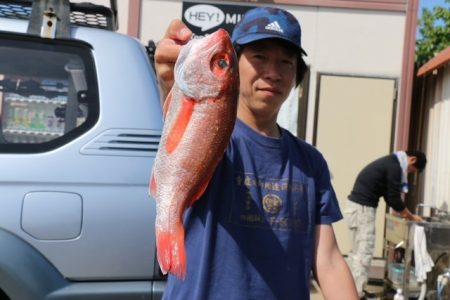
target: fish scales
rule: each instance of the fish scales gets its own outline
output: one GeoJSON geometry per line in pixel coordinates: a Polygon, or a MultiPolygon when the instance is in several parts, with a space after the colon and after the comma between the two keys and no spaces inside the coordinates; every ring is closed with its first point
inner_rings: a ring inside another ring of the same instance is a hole
{"type": "Polygon", "coordinates": [[[238,90],[238,80],[237,59],[227,32],[220,29],[204,38],[192,40],[182,48],[175,66],[175,83],[164,104],[165,121],[158,151],[154,162],[150,184],[150,192],[157,204],[157,213],[155,225],[157,244],[157,256],[163,274],[169,272],[181,278],[186,276],[186,257],[184,245],[184,228],[182,222],[182,216],[185,210],[202,195],[217,165],[222,158],[229,141],[236,117],[238,90]]]}

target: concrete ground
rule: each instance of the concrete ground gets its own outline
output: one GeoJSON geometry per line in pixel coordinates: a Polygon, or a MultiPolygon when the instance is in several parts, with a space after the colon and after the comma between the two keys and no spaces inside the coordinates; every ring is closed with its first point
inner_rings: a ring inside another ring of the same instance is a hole
{"type": "Polygon", "coordinates": [[[324,300],[324,299],[321,293],[320,294],[320,289],[318,288],[317,283],[313,280],[312,279],[310,286],[310,299],[313,300],[324,300]]]}
{"type": "MultiPolygon", "coordinates": [[[[310,299],[313,300],[325,300],[325,299],[322,295],[318,286],[316,282],[314,280],[311,282],[310,289],[310,299]]],[[[381,296],[383,291],[383,287],[378,285],[371,285],[367,287],[367,291],[377,294],[380,297],[377,299],[381,299],[381,296]]]]}

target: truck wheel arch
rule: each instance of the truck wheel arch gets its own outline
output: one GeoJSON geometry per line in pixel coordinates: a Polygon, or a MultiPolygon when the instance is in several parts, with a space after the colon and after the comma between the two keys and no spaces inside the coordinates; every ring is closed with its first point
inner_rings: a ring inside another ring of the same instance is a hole
{"type": "Polygon", "coordinates": [[[10,299],[44,299],[50,293],[55,290],[67,285],[67,282],[54,266],[40,253],[32,246],[20,237],[0,228],[0,288],[10,299]]]}

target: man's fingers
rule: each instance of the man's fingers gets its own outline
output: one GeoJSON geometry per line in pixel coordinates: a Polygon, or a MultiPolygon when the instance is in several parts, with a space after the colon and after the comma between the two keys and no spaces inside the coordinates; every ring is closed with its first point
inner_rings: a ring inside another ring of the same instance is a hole
{"type": "Polygon", "coordinates": [[[177,19],[174,19],[170,24],[166,31],[164,38],[173,40],[179,44],[183,45],[184,44],[185,44],[191,39],[192,33],[189,29],[181,20],[177,19]]]}
{"type": "Polygon", "coordinates": [[[161,103],[163,103],[170,90],[174,83],[174,66],[180,52],[182,46],[186,44],[192,38],[192,33],[182,21],[178,19],[172,21],[167,29],[163,39],[158,42],[154,56],[155,67],[159,85],[160,91],[161,103]]]}
{"type": "Polygon", "coordinates": [[[174,74],[173,72],[174,68],[174,64],[163,64],[159,65],[156,65],[157,69],[157,76],[159,81],[162,82],[167,82],[167,84],[171,86],[173,84],[174,74]]]}
{"type": "Polygon", "coordinates": [[[181,46],[185,44],[191,39],[192,33],[181,20],[175,18],[170,24],[167,30],[163,39],[158,42],[155,52],[154,58],[158,73],[160,65],[165,64],[174,64],[177,58],[181,48],[181,46]]]}
{"type": "Polygon", "coordinates": [[[154,54],[155,64],[175,63],[179,53],[182,46],[178,44],[176,44],[173,40],[169,39],[164,39],[159,42],[154,54]]]}

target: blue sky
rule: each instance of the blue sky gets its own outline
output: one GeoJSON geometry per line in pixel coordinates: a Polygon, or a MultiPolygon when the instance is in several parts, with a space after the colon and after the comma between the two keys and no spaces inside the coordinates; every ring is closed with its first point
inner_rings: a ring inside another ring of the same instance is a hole
{"type": "Polygon", "coordinates": [[[443,0],[419,0],[419,4],[418,15],[419,18],[421,16],[422,8],[425,7],[429,9],[431,9],[435,6],[445,6],[445,1],[443,0]]]}
{"type": "MultiPolygon", "coordinates": [[[[429,10],[433,10],[431,9],[436,6],[440,6],[445,7],[449,5],[449,4],[446,3],[445,0],[419,0],[418,15],[418,19],[422,18],[421,17],[423,7],[424,8],[428,8],[429,10]]],[[[417,33],[416,38],[420,38],[420,35],[417,29],[417,33]]]]}

